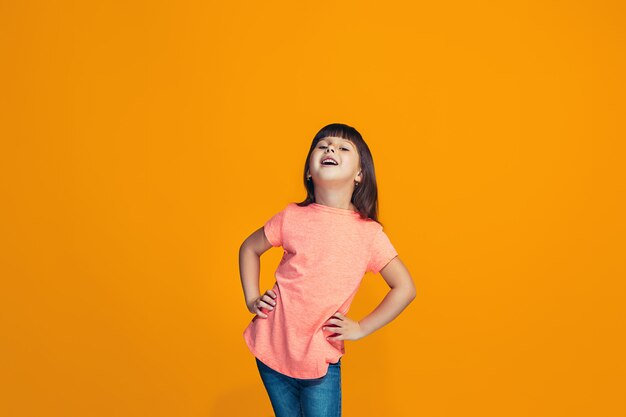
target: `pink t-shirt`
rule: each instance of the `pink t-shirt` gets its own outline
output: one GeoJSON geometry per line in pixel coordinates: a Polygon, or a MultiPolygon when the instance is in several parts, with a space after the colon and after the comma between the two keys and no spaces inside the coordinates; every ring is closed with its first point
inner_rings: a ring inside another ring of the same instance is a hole
{"type": "Polygon", "coordinates": [[[256,314],[243,333],[246,344],[255,357],[271,368],[290,377],[302,379],[320,378],[326,375],[330,363],[336,363],[345,352],[344,341],[340,340],[332,341],[325,338],[334,334],[333,330],[321,330],[325,323],[338,311],[346,315],[365,272],[377,273],[398,254],[379,223],[371,219],[361,219],[359,212],[313,203],[301,208],[295,203],[290,203],[264,224],[264,233],[273,247],[283,246],[284,254],[275,272],[276,282],[272,289],[277,295],[274,310],[262,310],[268,317],[263,319],[256,314]]]}

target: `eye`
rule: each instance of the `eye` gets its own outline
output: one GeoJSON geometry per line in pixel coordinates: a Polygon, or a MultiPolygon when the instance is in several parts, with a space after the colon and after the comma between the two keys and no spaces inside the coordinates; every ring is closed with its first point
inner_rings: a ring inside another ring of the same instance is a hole
{"type": "MultiPolygon", "coordinates": [[[[324,145],[321,145],[317,147],[320,149],[322,149],[328,147],[324,145]]],[[[346,147],[342,147],[339,149],[347,150],[345,151],[350,151],[350,149],[346,147]]]]}

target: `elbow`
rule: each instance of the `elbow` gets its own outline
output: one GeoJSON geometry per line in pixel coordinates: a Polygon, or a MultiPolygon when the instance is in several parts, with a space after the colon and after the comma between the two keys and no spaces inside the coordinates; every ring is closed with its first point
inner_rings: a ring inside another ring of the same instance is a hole
{"type": "Polygon", "coordinates": [[[417,294],[415,285],[413,283],[407,291],[407,296],[409,300],[409,302],[411,302],[415,299],[417,294]]]}
{"type": "Polygon", "coordinates": [[[239,255],[242,256],[247,255],[245,254],[251,253],[255,255],[260,258],[263,253],[263,250],[259,248],[253,239],[249,238],[247,238],[241,245],[239,249],[239,255]]]}
{"type": "Polygon", "coordinates": [[[406,286],[394,287],[393,290],[396,290],[403,295],[403,296],[408,302],[409,303],[413,301],[416,297],[416,290],[414,286],[410,286],[406,286]]]}
{"type": "Polygon", "coordinates": [[[241,257],[244,253],[245,253],[250,250],[250,243],[249,239],[247,239],[240,245],[239,249],[239,253],[241,257]]]}

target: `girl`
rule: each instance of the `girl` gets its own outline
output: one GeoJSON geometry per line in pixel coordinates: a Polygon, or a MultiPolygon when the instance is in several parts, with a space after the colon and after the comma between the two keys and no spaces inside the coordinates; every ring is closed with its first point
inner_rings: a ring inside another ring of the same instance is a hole
{"type": "Polygon", "coordinates": [[[321,129],[313,139],[304,166],[304,182],[307,192],[307,198],[299,203],[289,203],[244,241],[239,250],[240,275],[247,307],[254,316],[242,335],[255,358],[257,367],[277,417],[341,417],[341,358],[345,352],[344,341],[361,339],[385,325],[398,316],[415,297],[416,290],[412,279],[378,220],[377,205],[377,187],[372,156],[368,147],[357,130],[345,124],[329,124],[321,129]],[[346,315],[365,272],[381,273],[391,289],[374,311],[357,322],[346,315]],[[260,256],[272,247],[283,247],[283,256],[275,273],[276,281],[273,287],[260,296],[259,287],[260,256]]]}

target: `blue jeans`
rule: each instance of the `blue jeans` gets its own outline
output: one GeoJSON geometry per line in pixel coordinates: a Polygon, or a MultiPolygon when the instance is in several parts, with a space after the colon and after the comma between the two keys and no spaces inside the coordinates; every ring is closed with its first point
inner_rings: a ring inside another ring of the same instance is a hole
{"type": "Polygon", "coordinates": [[[329,364],[327,374],[321,378],[311,379],[301,379],[289,377],[270,368],[257,358],[255,358],[260,375],[270,399],[276,417],[341,417],[341,358],[338,362],[329,364]]]}

